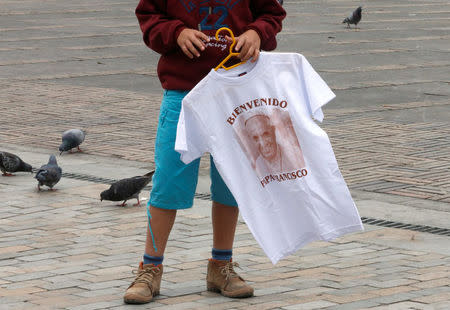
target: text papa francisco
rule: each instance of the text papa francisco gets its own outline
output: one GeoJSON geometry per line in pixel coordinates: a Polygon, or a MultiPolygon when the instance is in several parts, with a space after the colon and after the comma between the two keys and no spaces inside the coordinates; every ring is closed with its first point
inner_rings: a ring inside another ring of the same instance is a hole
{"type": "Polygon", "coordinates": [[[274,174],[270,174],[264,177],[261,181],[261,183],[262,187],[274,181],[276,181],[280,182],[292,180],[299,179],[306,176],[308,172],[307,171],[306,169],[299,169],[299,170],[291,172],[286,173],[274,174]]]}
{"type": "Polygon", "coordinates": [[[228,117],[227,122],[231,125],[233,125],[236,119],[239,115],[256,107],[264,106],[274,106],[282,108],[286,108],[288,104],[286,100],[281,101],[275,98],[260,98],[258,99],[254,99],[238,106],[234,108],[234,109],[230,116],[228,117]]]}

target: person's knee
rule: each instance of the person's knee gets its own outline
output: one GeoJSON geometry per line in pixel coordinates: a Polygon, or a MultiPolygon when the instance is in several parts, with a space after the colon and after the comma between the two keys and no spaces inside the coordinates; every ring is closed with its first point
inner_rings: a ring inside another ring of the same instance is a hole
{"type": "Polygon", "coordinates": [[[212,201],[212,205],[215,207],[226,207],[229,206],[216,201],[212,201]]]}
{"type": "Polygon", "coordinates": [[[225,211],[231,211],[235,212],[239,210],[238,209],[236,206],[224,204],[216,201],[212,201],[212,206],[214,207],[223,209],[225,211]]]}
{"type": "Polygon", "coordinates": [[[172,217],[176,216],[177,210],[178,209],[171,209],[161,208],[154,206],[150,206],[150,212],[152,216],[159,216],[172,217]]]}

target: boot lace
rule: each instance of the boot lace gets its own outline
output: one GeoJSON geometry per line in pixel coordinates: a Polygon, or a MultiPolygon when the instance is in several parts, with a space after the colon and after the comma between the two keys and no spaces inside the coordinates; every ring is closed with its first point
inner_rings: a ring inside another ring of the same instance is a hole
{"type": "Polygon", "coordinates": [[[150,285],[151,285],[152,281],[153,281],[153,277],[161,272],[159,268],[155,266],[150,266],[152,267],[147,267],[143,269],[133,270],[132,272],[133,274],[137,274],[136,278],[132,284],[131,285],[131,286],[137,283],[144,283],[150,285]]]}
{"type": "Polygon", "coordinates": [[[236,262],[228,262],[226,265],[220,268],[221,274],[226,276],[226,280],[230,279],[231,278],[239,277],[239,275],[235,272],[233,267],[237,267],[240,268],[238,263],[236,262]]]}

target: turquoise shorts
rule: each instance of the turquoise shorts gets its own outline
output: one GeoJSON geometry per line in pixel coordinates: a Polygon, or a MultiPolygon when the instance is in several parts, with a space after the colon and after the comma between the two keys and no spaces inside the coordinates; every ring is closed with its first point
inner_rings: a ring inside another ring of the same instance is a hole
{"type": "MultiPolygon", "coordinates": [[[[186,165],[180,159],[180,154],[174,150],[177,126],[182,100],[189,91],[164,90],[164,94],[161,105],[155,145],[155,173],[152,180],[153,185],[150,196],[149,204],[154,207],[165,209],[186,209],[192,207],[196,188],[197,186],[200,158],[197,159],[186,165]]],[[[230,206],[237,206],[236,201],[218,172],[211,157],[210,163],[211,189],[211,196],[212,200],[230,206]]]]}

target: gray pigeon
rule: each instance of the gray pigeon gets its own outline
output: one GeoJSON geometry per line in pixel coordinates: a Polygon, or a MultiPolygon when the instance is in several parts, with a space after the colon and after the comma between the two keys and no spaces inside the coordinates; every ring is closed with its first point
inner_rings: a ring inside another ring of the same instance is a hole
{"type": "Polygon", "coordinates": [[[72,129],[65,131],[62,135],[62,142],[60,146],[59,147],[60,155],[65,151],[69,151],[73,148],[77,147],[79,152],[81,152],[79,145],[84,141],[85,137],[85,132],[79,129],[72,129]]]}
{"type": "Polygon", "coordinates": [[[142,176],[137,176],[130,178],[126,178],[118,181],[112,184],[109,189],[108,189],[100,193],[100,201],[106,200],[113,201],[124,201],[120,206],[125,206],[128,199],[136,198],[138,202],[134,205],[140,205],[139,194],[144,187],[150,182],[155,171],[154,170],[142,176]]]}
{"type": "Polygon", "coordinates": [[[62,169],[58,166],[55,155],[51,155],[47,164],[43,165],[37,172],[35,177],[38,181],[38,191],[40,191],[40,187],[44,185],[49,187],[51,191],[52,189],[53,191],[53,186],[57,183],[58,183],[61,178],[62,173],[62,169]]]}
{"type": "Polygon", "coordinates": [[[352,12],[352,14],[348,17],[344,19],[342,23],[347,23],[347,27],[350,28],[350,24],[355,24],[355,28],[356,28],[362,17],[362,8],[360,5],[356,10],[352,12]]]}
{"type": "Polygon", "coordinates": [[[32,166],[26,163],[20,158],[16,155],[11,153],[5,152],[0,152],[0,167],[3,176],[13,176],[12,172],[17,172],[21,171],[26,172],[32,172],[32,166]]]}

